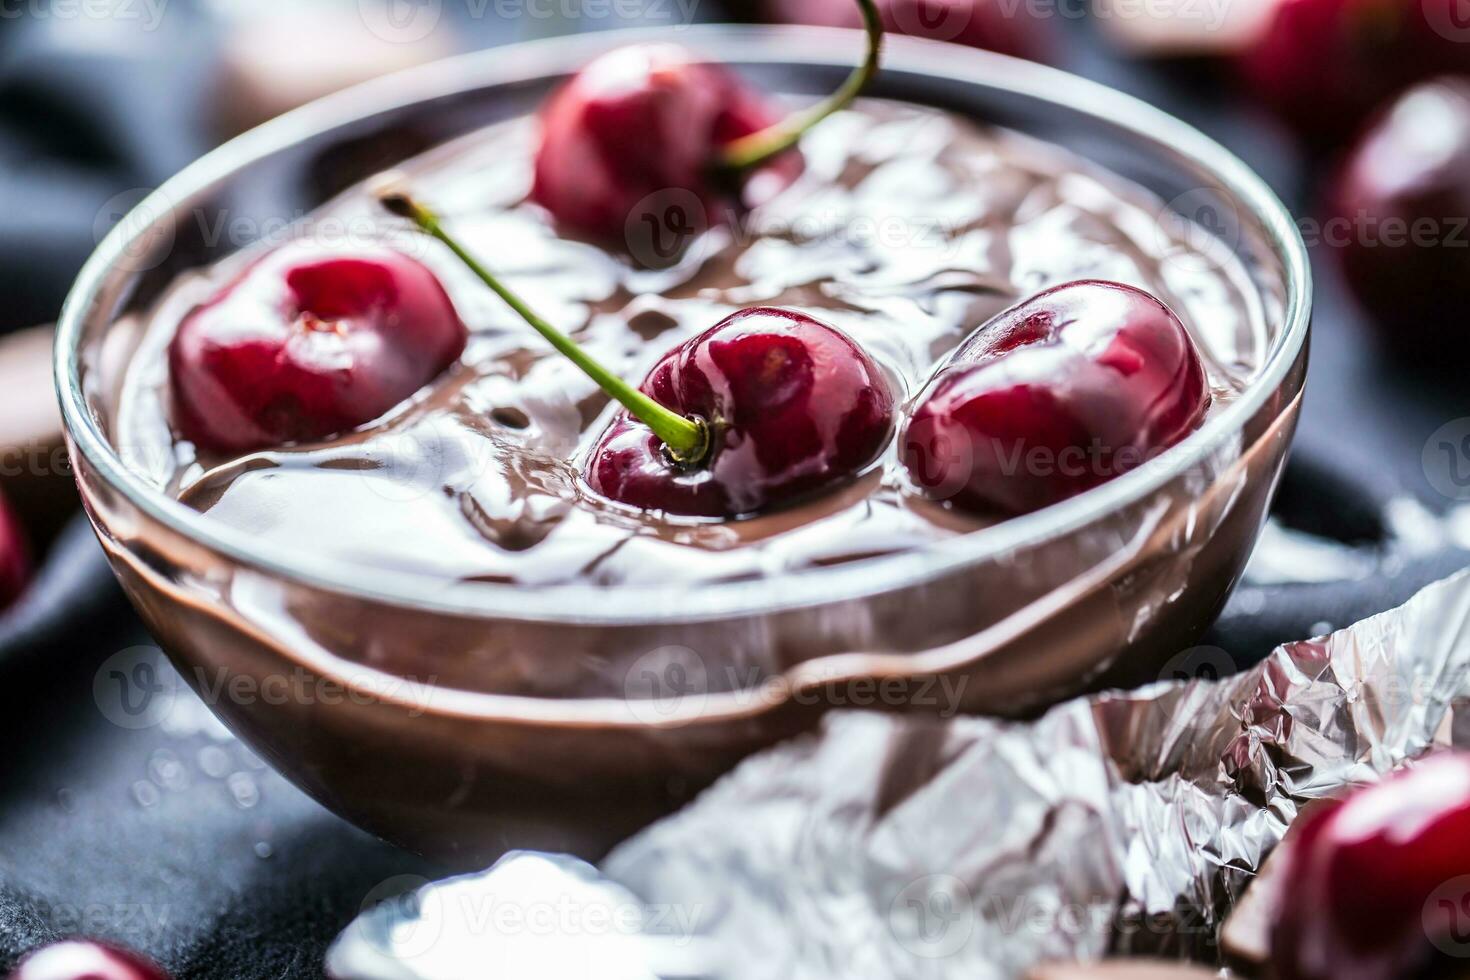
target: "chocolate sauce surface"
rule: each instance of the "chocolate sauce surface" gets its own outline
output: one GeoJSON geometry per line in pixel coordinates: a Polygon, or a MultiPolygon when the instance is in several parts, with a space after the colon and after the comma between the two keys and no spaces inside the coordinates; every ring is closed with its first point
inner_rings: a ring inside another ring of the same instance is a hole
{"type": "MultiPolygon", "coordinates": [[[[1164,215],[1163,203],[1134,184],[1048,144],[921,107],[869,100],[819,126],[803,141],[804,171],[735,225],[703,229],[697,213],[681,227],[629,232],[632,254],[562,237],[542,210],[526,201],[537,129],[533,118],[510,121],[440,148],[403,166],[417,194],[441,212],[455,232],[533,306],[624,377],[641,379],[663,353],[742,307],[764,305],[804,308],[848,333],[890,372],[901,404],[915,396],[950,351],[997,312],[1049,286],[1078,278],[1110,278],[1149,290],[1173,307],[1200,346],[1218,411],[1248,385],[1266,349],[1266,326],[1247,272],[1219,242],[1164,215]],[[686,246],[672,266],[648,268],[677,244],[686,246]]],[[[896,552],[957,534],[980,533],[993,521],[924,499],[908,487],[892,443],[879,462],[843,489],[755,518],[720,522],[638,512],[595,496],[580,480],[582,458],[617,408],[577,368],[558,355],[442,247],[382,214],[364,189],[356,189],[291,228],[286,234],[349,246],[382,241],[423,260],[440,275],[473,334],[459,364],[386,416],[333,440],[222,459],[202,456],[170,427],[166,348],[180,320],[261,253],[256,248],[178,281],[154,309],[129,366],[118,411],[117,444],[131,466],[209,517],[279,546],[359,564],[461,580],[520,583],[682,584],[751,578],[896,552]]]]}

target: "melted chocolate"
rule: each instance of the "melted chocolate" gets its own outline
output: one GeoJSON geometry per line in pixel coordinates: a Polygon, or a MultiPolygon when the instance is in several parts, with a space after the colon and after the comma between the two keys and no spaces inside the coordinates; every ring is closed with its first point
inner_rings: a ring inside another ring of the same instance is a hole
{"type": "MultiPolygon", "coordinates": [[[[503,124],[430,153],[402,168],[463,239],[546,317],[572,333],[609,367],[637,380],[665,350],[745,306],[801,306],[846,331],[891,372],[902,400],[916,395],[943,357],[996,312],[1048,286],[1075,278],[1109,278],[1146,288],[1173,307],[1200,345],[1218,410],[1247,385],[1265,348],[1265,327],[1243,267],[1196,235],[1159,221],[1164,205],[1143,190],[1057,148],[928,109],[870,100],[820,126],[803,143],[806,169],[797,182],[748,215],[740,227],[702,230],[674,266],[649,270],[630,257],[560,236],[541,210],[527,202],[535,127],[529,118],[503,124]]],[[[381,238],[425,260],[440,274],[474,335],[459,365],[387,416],[339,439],[227,459],[202,458],[168,426],[165,348],[180,319],[258,251],[180,281],[158,306],[131,366],[119,413],[119,441],[131,462],[189,505],[260,539],[369,566],[417,571],[446,578],[544,584],[579,580],[607,584],[730,580],[890,553],[985,527],[984,520],[920,498],[907,487],[893,449],[849,487],[789,509],[739,522],[708,522],[633,511],[597,498],[580,482],[579,462],[614,410],[593,384],[552,350],[436,243],[398,227],[360,190],[347,194],[292,231],[345,243],[381,238]]],[[[635,253],[648,249],[648,239],[632,233],[635,253]]]]}

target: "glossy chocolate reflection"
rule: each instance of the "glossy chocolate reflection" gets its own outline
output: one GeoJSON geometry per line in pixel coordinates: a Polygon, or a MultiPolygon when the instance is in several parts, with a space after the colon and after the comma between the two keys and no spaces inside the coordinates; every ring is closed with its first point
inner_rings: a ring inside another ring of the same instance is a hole
{"type": "MultiPolygon", "coordinates": [[[[1216,412],[1245,388],[1263,356],[1266,329],[1245,269],[1227,252],[1161,217],[1164,206],[1148,193],[1059,149],[925,108],[868,101],[820,126],[802,143],[806,166],[800,178],[735,228],[704,221],[691,200],[683,237],[631,235],[629,255],[560,237],[543,211],[528,201],[535,133],[530,119],[504,124],[432,152],[403,168],[462,238],[546,317],[576,335],[592,354],[627,378],[641,378],[665,352],[738,309],[759,304],[811,311],[853,337],[889,375],[900,401],[916,395],[934,368],[978,325],[1025,296],[1069,279],[1100,278],[1132,283],[1156,295],[1177,312],[1200,347],[1216,412]]],[[[397,246],[437,271],[472,333],[464,355],[443,377],[373,423],[339,438],[230,458],[201,455],[170,426],[163,352],[178,323],[251,256],[241,256],[179,283],[159,306],[133,364],[119,411],[119,441],[158,484],[208,515],[270,543],[377,567],[417,571],[453,580],[619,584],[737,580],[896,552],[984,527],[987,521],[926,499],[909,487],[893,446],[855,482],[794,507],[735,523],[678,518],[603,501],[581,482],[581,462],[615,411],[606,398],[432,242],[397,230],[362,191],[347,194],[302,225],[300,234],[397,246]]]]}

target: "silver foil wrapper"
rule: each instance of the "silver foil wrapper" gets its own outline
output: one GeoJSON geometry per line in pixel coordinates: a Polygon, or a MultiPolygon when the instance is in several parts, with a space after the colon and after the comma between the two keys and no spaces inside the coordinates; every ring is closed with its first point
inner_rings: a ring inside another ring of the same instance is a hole
{"type": "MultiPolygon", "coordinates": [[[[1426,588],[1406,605],[1329,636],[1286,645],[1252,670],[1214,680],[1231,668],[1224,652],[1202,648],[1175,659],[1181,679],[1065,703],[1027,724],[836,711],[817,732],[749,759],[688,807],[623,844],[604,862],[599,887],[615,889],[640,910],[627,927],[648,941],[645,975],[744,978],[994,978],[1019,976],[1036,963],[1144,953],[1215,963],[1220,923],[1305,802],[1372,779],[1437,746],[1470,744],[1466,699],[1470,694],[1470,576],[1464,573],[1426,588]],[[673,946],[683,957],[674,967],[652,955],[673,946]]],[[[340,977],[546,976],[493,969],[512,939],[491,923],[462,945],[462,968],[332,971],[340,977]]],[[[511,856],[487,873],[431,887],[503,899],[507,866],[541,857],[511,856]]],[[[359,921],[338,940],[330,966],[367,939],[359,921]]],[[[587,973],[555,976],[604,976],[593,956],[587,973]]],[[[614,929],[606,949],[629,938],[614,929]]]]}

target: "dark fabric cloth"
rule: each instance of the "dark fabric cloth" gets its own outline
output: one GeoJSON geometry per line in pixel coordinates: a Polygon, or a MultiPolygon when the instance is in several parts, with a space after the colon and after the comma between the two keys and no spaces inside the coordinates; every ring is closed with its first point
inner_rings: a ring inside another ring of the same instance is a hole
{"type": "MultiPolygon", "coordinates": [[[[111,580],[89,528],[79,522],[52,550],[41,579],[23,604],[0,624],[0,969],[35,945],[72,933],[98,934],[146,951],[181,977],[230,978],[317,976],[324,947],[375,887],[401,874],[434,877],[439,870],[370,837],[325,812],[208,725],[123,731],[103,717],[93,692],[100,665],[119,652],[149,642],[111,580]]],[[[0,328],[53,318],[72,275],[107,224],[108,201],[137,188],[151,186],[207,148],[203,81],[214,42],[207,23],[176,0],[164,28],[97,51],[54,32],[43,20],[0,22],[0,278],[6,298],[0,328]]],[[[1374,552],[1391,534],[1390,505],[1409,497],[1436,511],[1448,505],[1429,488],[1419,461],[1424,441],[1443,422],[1470,413],[1464,387],[1386,362],[1326,264],[1320,266],[1316,340],[1299,445],[1283,485],[1278,513],[1290,525],[1374,552]]],[[[1270,587],[1247,604],[1238,594],[1208,638],[1245,666],[1280,642],[1302,638],[1325,622],[1339,627],[1400,603],[1420,586],[1467,564],[1464,553],[1445,549],[1357,582],[1270,587]]],[[[1088,25],[1073,25],[1072,67],[1139,94],[1222,138],[1264,174],[1299,213],[1310,212],[1317,174],[1294,157],[1268,124],[1224,100],[1217,79],[1124,65],[1092,41],[1088,25]]]]}
{"type": "Polygon", "coordinates": [[[151,188],[209,148],[204,106],[214,45],[208,24],[186,0],[169,1],[167,15],[154,24],[139,3],[130,7],[138,16],[94,21],[71,13],[79,7],[55,5],[10,5],[0,23],[0,280],[5,284],[5,303],[0,308],[0,332],[54,319],[71,280],[98,240],[147,189],[151,188]]]}

